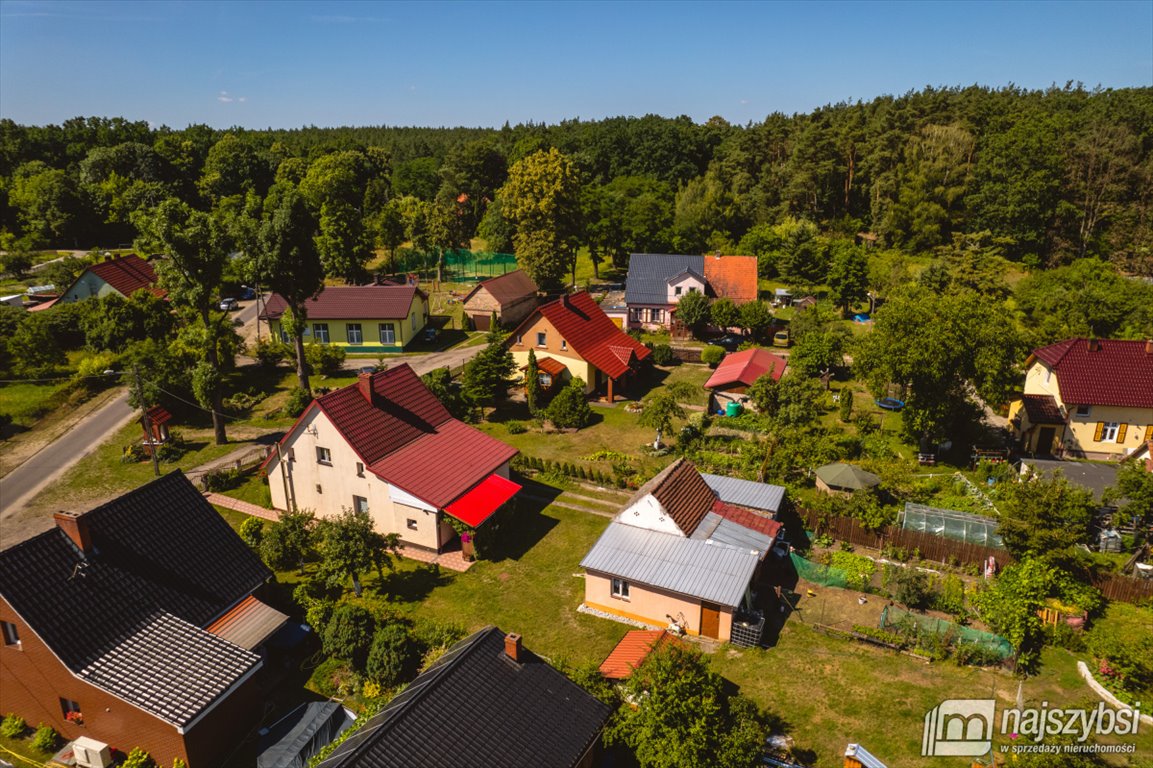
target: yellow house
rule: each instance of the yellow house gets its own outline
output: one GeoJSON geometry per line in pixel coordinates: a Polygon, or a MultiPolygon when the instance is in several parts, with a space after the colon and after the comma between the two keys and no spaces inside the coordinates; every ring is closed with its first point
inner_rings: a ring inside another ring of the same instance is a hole
{"type": "Polygon", "coordinates": [[[505,345],[512,353],[518,367],[523,369],[528,364],[528,354],[531,349],[539,362],[549,358],[556,362],[549,368],[550,384],[580,378],[585,384],[586,393],[598,392],[610,403],[632,384],[642,361],[649,357],[652,351],[622,331],[602,310],[587,292],[579,292],[535,308],[520,324],[506,340],[505,345]]]}
{"type": "Polygon", "coordinates": [[[1034,350],[1026,362],[1026,376],[1023,396],[1011,404],[1008,418],[1024,453],[1105,460],[1121,459],[1136,451],[1153,438],[1153,341],[1071,339],[1034,350]]]}
{"type": "MultiPolygon", "coordinates": [[[[306,303],[307,321],[304,333],[305,341],[344,346],[348,353],[398,352],[419,336],[429,321],[429,297],[414,285],[368,285],[364,286],[328,286],[306,303]]],[[[288,306],[282,296],[273,293],[260,318],[267,321],[272,335],[287,342],[289,338],[282,325],[282,317],[288,306]]]]}

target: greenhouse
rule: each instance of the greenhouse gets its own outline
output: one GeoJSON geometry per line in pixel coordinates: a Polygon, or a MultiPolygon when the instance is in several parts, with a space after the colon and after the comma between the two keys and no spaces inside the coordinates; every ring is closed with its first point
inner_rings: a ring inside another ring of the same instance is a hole
{"type": "Polygon", "coordinates": [[[952,510],[936,508],[914,503],[907,503],[901,517],[901,525],[903,529],[927,533],[963,542],[998,548],[1004,548],[1001,538],[996,532],[997,523],[995,519],[979,515],[952,510]]]}

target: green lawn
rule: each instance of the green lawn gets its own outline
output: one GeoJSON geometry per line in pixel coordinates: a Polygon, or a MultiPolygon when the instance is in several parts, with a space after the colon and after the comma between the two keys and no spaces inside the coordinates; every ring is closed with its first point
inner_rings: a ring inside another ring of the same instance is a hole
{"type": "Polygon", "coordinates": [[[43,383],[11,383],[0,386],[0,410],[13,417],[13,423],[25,428],[30,427],[42,417],[61,404],[61,395],[69,389],[70,382],[66,381],[43,383]]]}

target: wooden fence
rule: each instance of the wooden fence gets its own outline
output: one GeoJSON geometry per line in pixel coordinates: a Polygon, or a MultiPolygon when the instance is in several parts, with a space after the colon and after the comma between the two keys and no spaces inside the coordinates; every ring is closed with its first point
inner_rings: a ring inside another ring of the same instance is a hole
{"type": "MultiPolygon", "coordinates": [[[[901,547],[911,552],[915,547],[923,559],[944,563],[983,564],[991,554],[1001,567],[1015,559],[1007,550],[954,540],[932,534],[902,529],[891,525],[874,532],[867,529],[855,518],[831,515],[823,516],[813,510],[797,509],[798,513],[808,529],[856,545],[880,550],[887,546],[901,547]]],[[[1091,582],[1108,600],[1135,603],[1153,601],[1153,579],[1140,579],[1118,574],[1097,574],[1091,582]]]]}

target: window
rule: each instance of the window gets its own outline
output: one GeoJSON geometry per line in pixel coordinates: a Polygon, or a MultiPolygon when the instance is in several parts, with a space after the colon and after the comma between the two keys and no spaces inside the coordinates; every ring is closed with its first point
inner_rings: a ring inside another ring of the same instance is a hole
{"type": "Polygon", "coordinates": [[[1046,368],[1045,371],[1045,383],[1049,385],[1051,377],[1052,372],[1051,369],[1046,368]]]}
{"type": "Polygon", "coordinates": [[[315,486],[315,490],[317,495],[322,495],[323,492],[321,484],[316,484],[315,486]]]}
{"type": "Polygon", "coordinates": [[[691,293],[696,293],[698,289],[694,286],[690,286],[689,291],[691,293]]]}
{"type": "Polygon", "coordinates": [[[327,323],[313,323],[313,334],[317,343],[329,343],[329,331],[327,323]]]}
{"type": "Polygon", "coordinates": [[[367,513],[369,508],[368,502],[367,498],[353,495],[353,507],[355,512],[360,513],[367,513]]]}
{"type": "Polygon", "coordinates": [[[538,380],[541,386],[546,389],[552,387],[552,377],[550,373],[544,372],[540,372],[538,375],[538,380]]]}
{"type": "Polygon", "coordinates": [[[2,621],[0,625],[2,625],[3,639],[4,645],[8,646],[19,645],[20,641],[16,625],[6,621],[2,621]]]}
{"type": "Polygon", "coordinates": [[[536,343],[538,347],[547,347],[547,332],[537,332],[537,339],[536,343]]]}
{"type": "Polygon", "coordinates": [[[516,339],[516,343],[518,346],[523,344],[523,334],[517,334],[516,339]]]}
{"type": "Polygon", "coordinates": [[[418,521],[415,519],[406,519],[406,527],[410,530],[417,530],[418,526],[418,521]]]}
{"type": "Polygon", "coordinates": [[[288,449],[288,460],[295,462],[295,450],[293,446],[288,449]]]}
{"type": "Polygon", "coordinates": [[[1101,436],[1099,442],[1116,442],[1117,440],[1119,429],[1119,423],[1113,422],[1102,422],[1101,436]]]}
{"type": "Polygon", "coordinates": [[[331,451],[327,448],[318,446],[316,449],[317,462],[324,465],[331,466],[332,462],[331,451]]]}
{"type": "Polygon", "coordinates": [[[363,343],[362,327],[360,323],[348,323],[346,326],[346,330],[347,342],[351,345],[359,345],[363,343]]]}
{"type": "Polygon", "coordinates": [[[560,345],[561,352],[562,351],[566,351],[567,349],[567,341],[563,339],[562,338],[560,345]]]}
{"type": "Polygon", "coordinates": [[[356,462],[356,469],[357,477],[364,478],[364,464],[360,462],[356,462]]]}
{"type": "Polygon", "coordinates": [[[674,290],[674,295],[678,296],[682,295],[682,287],[680,286],[676,286],[674,290]]]}
{"type": "Polygon", "coordinates": [[[390,345],[395,344],[396,336],[394,323],[381,323],[379,326],[379,337],[381,345],[390,345]]]}
{"type": "Polygon", "coordinates": [[[79,703],[73,700],[62,697],[59,698],[62,713],[66,719],[72,722],[76,722],[76,715],[79,715],[82,711],[79,703]],[[75,713],[77,714],[69,718],[70,713],[75,713]]]}
{"type": "Polygon", "coordinates": [[[1075,412],[1079,415],[1088,415],[1090,411],[1090,405],[1078,405],[1075,412]]]}
{"type": "Polygon", "coordinates": [[[414,314],[410,316],[410,321],[411,331],[415,332],[417,327],[416,320],[416,315],[414,314]]]}
{"type": "Polygon", "coordinates": [[[290,343],[291,339],[288,333],[282,328],[279,331],[280,340],[284,343],[290,343]]]}
{"type": "Polygon", "coordinates": [[[611,593],[613,597],[627,600],[629,597],[629,582],[614,577],[611,581],[611,593]]]}

